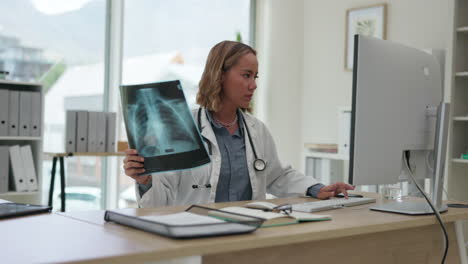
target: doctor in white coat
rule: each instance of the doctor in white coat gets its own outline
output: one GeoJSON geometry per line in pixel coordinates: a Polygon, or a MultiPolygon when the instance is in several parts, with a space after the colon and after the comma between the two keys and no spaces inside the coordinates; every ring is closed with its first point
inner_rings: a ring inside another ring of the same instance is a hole
{"type": "Polygon", "coordinates": [[[246,200],[265,200],[267,192],[279,197],[308,195],[321,199],[326,199],[342,192],[347,198],[347,190],[354,190],[353,186],[340,182],[326,186],[317,182],[313,177],[307,177],[288,166],[283,166],[278,157],[273,138],[264,124],[250,114],[250,103],[255,90],[258,71],[258,63],[255,50],[249,46],[239,42],[223,41],[214,46],[210,51],[197,94],[197,102],[201,107],[193,112],[194,118],[197,122],[211,158],[210,164],[188,170],[159,173],[153,175],[137,176],[144,172],[143,164],[145,160],[133,149],[127,149],[123,165],[126,175],[136,180],[137,200],[140,207],[152,207],[246,200]]]}

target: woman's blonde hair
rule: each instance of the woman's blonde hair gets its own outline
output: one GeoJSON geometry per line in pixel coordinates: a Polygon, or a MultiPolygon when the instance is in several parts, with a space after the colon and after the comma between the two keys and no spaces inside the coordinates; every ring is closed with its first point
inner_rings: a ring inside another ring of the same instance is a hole
{"type": "MultiPolygon", "coordinates": [[[[211,111],[217,112],[221,109],[222,93],[222,87],[221,82],[223,73],[227,71],[238,62],[239,58],[246,54],[252,53],[256,56],[256,51],[251,47],[240,42],[228,41],[222,41],[214,46],[209,53],[203,74],[199,83],[199,89],[196,100],[199,105],[211,111]]],[[[250,112],[250,107],[247,109],[242,109],[250,112]]]]}

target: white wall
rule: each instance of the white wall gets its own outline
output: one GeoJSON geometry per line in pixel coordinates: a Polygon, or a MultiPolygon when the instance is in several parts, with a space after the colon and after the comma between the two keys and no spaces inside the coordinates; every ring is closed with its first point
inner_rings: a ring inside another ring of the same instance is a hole
{"type": "Polygon", "coordinates": [[[302,145],[301,138],[302,126],[301,122],[302,118],[301,101],[302,92],[303,42],[304,23],[303,16],[303,0],[286,1],[280,0],[258,0],[257,5],[257,44],[259,63],[259,77],[256,105],[256,113],[268,126],[275,140],[280,159],[298,169],[301,155],[299,151],[302,145]]]}
{"type": "Polygon", "coordinates": [[[386,2],[388,6],[387,31],[387,39],[418,48],[436,48],[449,49],[451,4],[446,0],[399,0],[387,1],[365,0],[335,0],[331,1],[315,0],[293,0],[289,1],[273,0],[257,0],[257,47],[259,54],[261,79],[257,91],[262,100],[258,100],[258,114],[266,122],[275,138],[280,156],[285,161],[300,169],[301,155],[304,143],[337,143],[337,107],[351,105],[352,73],[344,70],[345,34],[345,17],[347,9],[386,2]]]}
{"type": "MultiPolygon", "coordinates": [[[[304,96],[303,101],[303,142],[332,143],[337,142],[337,106],[351,106],[352,72],[344,71],[345,19],[346,9],[380,3],[383,1],[346,0],[336,1],[330,1],[311,0],[305,2],[304,10],[305,14],[304,39],[304,72],[303,89],[304,96]]],[[[387,39],[418,48],[447,48],[450,34],[449,1],[433,0],[395,0],[388,3],[387,39]]]]}

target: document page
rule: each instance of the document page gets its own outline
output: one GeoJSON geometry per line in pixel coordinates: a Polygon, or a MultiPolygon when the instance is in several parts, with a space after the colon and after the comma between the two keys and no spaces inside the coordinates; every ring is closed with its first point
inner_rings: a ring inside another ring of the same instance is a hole
{"type": "Polygon", "coordinates": [[[223,223],[224,221],[208,216],[204,216],[187,212],[183,212],[179,213],[171,214],[167,215],[147,216],[140,217],[140,218],[168,225],[179,226],[193,225],[202,224],[210,224],[223,223]]]}
{"type": "Polygon", "coordinates": [[[267,220],[277,218],[284,217],[288,217],[287,215],[279,213],[273,212],[264,211],[256,209],[252,209],[243,207],[227,207],[220,209],[223,211],[239,214],[245,215],[262,218],[267,220]]]}

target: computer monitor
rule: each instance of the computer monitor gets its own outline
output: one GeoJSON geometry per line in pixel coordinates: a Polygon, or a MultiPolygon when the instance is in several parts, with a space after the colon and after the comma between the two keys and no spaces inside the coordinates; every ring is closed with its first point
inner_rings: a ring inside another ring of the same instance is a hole
{"type": "MultiPolygon", "coordinates": [[[[353,78],[353,86],[350,149],[349,182],[354,185],[366,185],[393,184],[398,182],[401,171],[405,151],[434,149],[435,157],[433,184],[433,201],[441,211],[446,211],[446,207],[441,203],[443,177],[443,171],[447,134],[448,106],[442,103],[442,76],[440,66],[436,58],[429,53],[389,41],[365,36],[355,35],[353,78]],[[436,120],[432,113],[438,112],[437,126],[432,121],[436,120]]],[[[427,203],[415,204],[400,201],[398,202],[375,206],[371,209],[410,214],[430,214],[432,210],[427,203]]]]}

